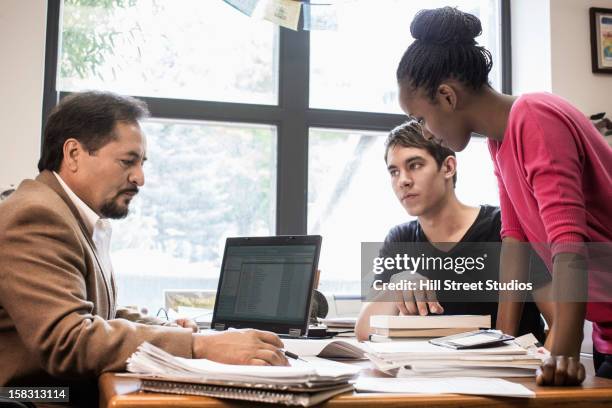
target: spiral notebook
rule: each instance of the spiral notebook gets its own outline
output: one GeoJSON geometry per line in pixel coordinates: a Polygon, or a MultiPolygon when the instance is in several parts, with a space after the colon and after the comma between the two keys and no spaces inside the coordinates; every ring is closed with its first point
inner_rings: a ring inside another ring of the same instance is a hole
{"type": "Polygon", "coordinates": [[[321,403],[336,395],[353,390],[353,384],[344,384],[327,388],[323,390],[314,392],[305,392],[264,390],[255,388],[233,387],[203,384],[195,384],[157,380],[141,379],[141,390],[153,392],[203,396],[257,402],[279,404],[290,406],[300,406],[307,407],[321,403]]]}

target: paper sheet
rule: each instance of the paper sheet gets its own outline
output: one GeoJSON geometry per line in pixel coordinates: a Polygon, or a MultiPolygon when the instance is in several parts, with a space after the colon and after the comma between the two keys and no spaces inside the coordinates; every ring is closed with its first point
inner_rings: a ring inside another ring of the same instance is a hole
{"type": "Polygon", "coordinates": [[[291,366],[265,366],[224,364],[204,359],[190,359],[173,356],[165,351],[145,342],[138,349],[127,361],[127,368],[129,372],[172,377],[182,376],[186,378],[213,379],[231,381],[260,381],[270,383],[276,382],[323,381],[346,381],[355,376],[361,368],[355,366],[314,358],[307,361],[297,360],[290,360],[291,366]]]}
{"type": "Polygon", "coordinates": [[[304,3],[302,6],[303,12],[303,29],[309,31],[338,31],[338,12],[339,6],[333,3],[315,4],[304,3]]]}
{"type": "Polygon", "coordinates": [[[250,17],[253,13],[258,4],[259,0],[222,0],[246,15],[250,17]]]}
{"type": "Polygon", "coordinates": [[[478,349],[472,349],[456,350],[438,346],[431,344],[427,341],[394,341],[381,343],[369,342],[365,342],[368,351],[379,356],[390,355],[405,355],[417,358],[427,356],[432,356],[439,357],[443,355],[448,356],[455,356],[475,354],[494,355],[514,355],[527,354],[526,350],[518,345],[513,343],[505,344],[501,346],[478,349]]]}
{"type": "Polygon", "coordinates": [[[442,378],[456,376],[469,376],[470,378],[477,377],[492,378],[529,377],[534,378],[535,374],[535,368],[501,367],[469,367],[461,366],[459,367],[450,366],[446,367],[413,367],[412,369],[400,368],[397,374],[397,378],[414,377],[421,377],[425,376],[429,378],[442,378]]]}
{"type": "Polygon", "coordinates": [[[351,376],[355,375],[360,371],[359,367],[315,357],[302,357],[305,361],[289,359],[290,366],[257,366],[233,365],[217,363],[209,360],[199,359],[193,359],[177,358],[185,365],[191,367],[203,372],[232,375],[238,375],[242,376],[246,375],[255,377],[258,376],[272,378],[288,378],[302,376],[315,375],[323,377],[351,376]]]}
{"type": "Polygon", "coordinates": [[[293,30],[297,30],[300,16],[301,6],[301,2],[293,0],[267,0],[267,3],[265,7],[263,18],[267,20],[293,30]]]}
{"type": "Polygon", "coordinates": [[[359,342],[354,339],[344,339],[340,340],[334,339],[282,339],[285,349],[294,353],[300,356],[318,356],[328,358],[351,358],[358,359],[363,358],[363,350],[359,342]]]}
{"type": "Polygon", "coordinates": [[[354,328],[356,324],[357,318],[355,317],[337,317],[335,318],[329,318],[321,319],[321,323],[326,325],[327,327],[342,328],[354,328]]]}
{"type": "Polygon", "coordinates": [[[366,392],[373,392],[423,394],[448,394],[446,393],[495,396],[516,397],[526,398],[535,397],[535,393],[522,385],[505,380],[496,378],[475,378],[465,377],[443,378],[368,378],[360,377],[355,385],[357,391],[366,392]]]}

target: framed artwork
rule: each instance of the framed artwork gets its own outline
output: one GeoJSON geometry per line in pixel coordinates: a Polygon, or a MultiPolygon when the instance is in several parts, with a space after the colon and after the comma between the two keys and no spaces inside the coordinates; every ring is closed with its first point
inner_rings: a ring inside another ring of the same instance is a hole
{"type": "Polygon", "coordinates": [[[590,19],[591,41],[592,71],[595,73],[612,73],[612,9],[600,8],[589,8],[590,19]]]}

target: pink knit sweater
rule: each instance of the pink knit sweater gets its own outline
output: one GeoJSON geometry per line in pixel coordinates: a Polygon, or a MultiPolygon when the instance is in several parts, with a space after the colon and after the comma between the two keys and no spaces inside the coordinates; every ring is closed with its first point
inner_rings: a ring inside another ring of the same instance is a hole
{"type": "MultiPolygon", "coordinates": [[[[581,253],[588,256],[588,249],[582,243],[598,242],[612,249],[612,149],[601,135],[584,115],[564,99],[548,93],[534,93],[521,96],[513,103],[502,143],[489,139],[489,147],[498,180],[502,218],[502,238],[512,237],[522,241],[541,244],[534,247],[551,272],[553,256],[561,252],[581,253]]],[[[606,302],[588,302],[586,318],[594,323],[593,342],[598,352],[612,354],[612,294],[607,297],[606,302]]],[[[612,292],[612,287],[604,288],[601,280],[591,279],[594,266],[589,262],[589,295],[592,300],[594,293],[612,292]]],[[[612,263],[595,268],[601,273],[612,275],[612,263]]]]}

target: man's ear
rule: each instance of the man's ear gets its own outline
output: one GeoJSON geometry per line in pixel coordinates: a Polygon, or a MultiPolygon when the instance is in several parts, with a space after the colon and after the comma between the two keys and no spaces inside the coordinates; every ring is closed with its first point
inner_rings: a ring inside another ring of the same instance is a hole
{"type": "Polygon", "coordinates": [[[64,142],[63,149],[63,162],[66,168],[67,169],[72,172],[76,172],[79,166],[79,162],[83,155],[87,153],[79,141],[73,138],[69,138],[64,142]]]}
{"type": "Polygon", "coordinates": [[[456,110],[457,106],[457,95],[456,91],[453,87],[445,83],[439,85],[436,96],[439,104],[448,109],[452,111],[456,110]]]}
{"type": "Polygon", "coordinates": [[[457,169],[457,161],[455,156],[447,156],[443,163],[442,168],[443,172],[444,170],[444,175],[445,179],[450,179],[452,180],[456,173],[457,169]]]}

